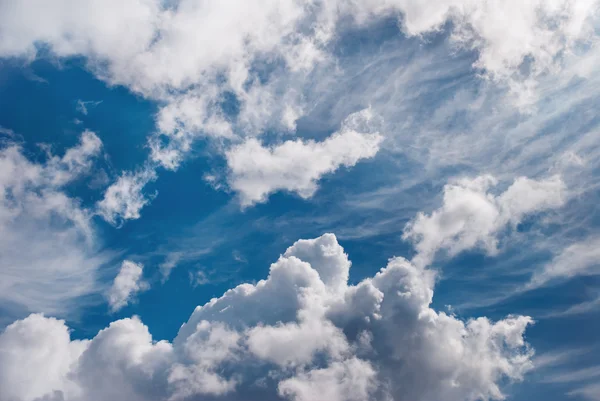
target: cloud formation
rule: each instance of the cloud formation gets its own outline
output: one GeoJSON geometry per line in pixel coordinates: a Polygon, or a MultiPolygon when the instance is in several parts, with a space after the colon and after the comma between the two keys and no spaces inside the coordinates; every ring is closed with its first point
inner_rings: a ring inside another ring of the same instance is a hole
{"type": "Polygon", "coordinates": [[[311,197],[318,188],[317,181],[324,175],[335,171],[342,166],[350,167],[356,164],[359,160],[373,157],[378,151],[383,138],[379,133],[361,133],[356,131],[359,125],[368,125],[372,117],[370,110],[366,109],[350,116],[345,120],[340,130],[321,142],[296,140],[288,140],[281,144],[269,147],[263,146],[257,139],[251,138],[227,151],[226,157],[230,172],[229,186],[240,195],[242,205],[247,206],[267,200],[268,195],[277,190],[285,190],[296,193],[305,199],[311,197]]]}
{"type": "MultiPolygon", "coordinates": [[[[593,20],[597,6],[596,0],[552,0],[485,2],[474,0],[446,0],[433,4],[403,0],[329,1],[272,0],[259,2],[238,0],[214,1],[182,0],[167,4],[159,0],[85,1],[61,0],[50,7],[39,0],[25,0],[17,4],[0,2],[0,56],[34,59],[41,47],[60,57],[84,56],[92,73],[111,84],[119,84],[150,99],[159,100],[162,106],[157,116],[158,133],[148,138],[151,151],[148,162],[170,169],[178,168],[196,139],[202,137],[219,138],[222,153],[256,150],[252,139],[268,131],[293,132],[298,119],[310,112],[327,86],[336,85],[332,76],[343,76],[345,66],[339,63],[332,45],[348,27],[369,26],[390,17],[399,19],[405,36],[421,36],[448,28],[449,42],[478,54],[473,67],[492,81],[510,87],[525,103],[536,97],[535,88],[539,79],[560,69],[563,57],[574,52],[581,45],[594,40],[593,20]],[[226,112],[223,106],[231,97],[235,112],[226,112]],[[246,147],[230,147],[240,141],[248,140],[246,147]],[[513,27],[509,33],[504,28],[509,24],[513,27]]],[[[141,194],[135,207],[113,207],[104,215],[109,221],[135,219],[148,200],[141,194]]],[[[297,186],[297,177],[292,177],[282,188],[297,186]]]]}
{"type": "Polygon", "coordinates": [[[127,260],[123,261],[119,272],[115,278],[113,284],[108,293],[108,302],[110,307],[113,312],[118,311],[129,303],[137,293],[148,289],[148,283],[142,280],[143,266],[144,265],[127,260]]]}
{"type": "Polygon", "coordinates": [[[374,276],[354,285],[347,284],[350,262],[333,234],[325,234],[317,239],[296,241],[271,267],[269,277],[254,284],[242,284],[196,309],[172,342],[154,342],[147,328],[137,317],[115,321],[89,341],[70,340],[68,327],[61,321],[34,314],[7,327],[0,337],[0,400],[60,400],[97,401],[109,399],[147,400],[214,399],[232,400],[249,399],[309,401],[387,400],[431,401],[441,399],[456,401],[503,398],[501,384],[508,380],[520,380],[531,367],[532,351],[524,341],[523,334],[532,319],[514,315],[494,323],[483,317],[465,321],[431,308],[435,274],[402,258],[394,258],[374,276]]]}
{"type": "Polygon", "coordinates": [[[125,172],[113,183],[106,189],[103,199],[97,203],[97,213],[101,215],[105,220],[115,225],[120,225],[124,220],[139,219],[141,209],[150,202],[149,197],[143,191],[144,187],[150,182],[156,180],[157,176],[155,171],[149,167],[133,173],[125,172]]]}
{"type": "Polygon", "coordinates": [[[529,288],[536,288],[554,282],[568,279],[576,276],[595,275],[599,273],[598,267],[600,266],[600,238],[596,237],[590,237],[565,247],[549,262],[533,274],[527,286],[529,288]]]}
{"type": "Polygon", "coordinates": [[[84,131],[78,144],[66,150],[63,156],[48,154],[44,162],[38,163],[30,161],[19,146],[10,143],[0,150],[0,263],[3,275],[0,284],[0,297],[5,307],[53,313],[63,313],[70,308],[73,299],[96,292],[96,272],[109,258],[98,251],[93,226],[91,222],[92,212],[81,205],[78,199],[68,196],[66,186],[86,176],[91,170],[94,160],[102,151],[102,142],[93,132],[84,131]]]}
{"type": "Polygon", "coordinates": [[[421,212],[405,227],[403,238],[414,243],[417,253],[412,262],[421,265],[428,265],[433,259],[438,251],[442,250],[453,256],[465,250],[478,247],[493,255],[497,253],[498,237],[503,229],[510,225],[514,229],[526,215],[560,207],[566,202],[566,188],[559,176],[537,181],[522,177],[518,178],[501,194],[495,195],[489,191],[499,183],[493,176],[484,175],[471,179],[460,179],[453,183],[444,186],[443,203],[440,208],[427,215],[421,212]]]}

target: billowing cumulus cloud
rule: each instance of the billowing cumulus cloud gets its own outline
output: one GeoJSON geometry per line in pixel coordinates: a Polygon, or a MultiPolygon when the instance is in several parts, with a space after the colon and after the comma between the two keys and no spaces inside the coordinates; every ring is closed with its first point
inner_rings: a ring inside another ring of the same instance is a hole
{"type": "Polygon", "coordinates": [[[351,286],[347,281],[351,263],[332,233],[318,238],[296,242],[271,266],[269,276],[255,284],[242,284],[196,309],[172,342],[154,341],[147,328],[137,317],[115,321],[89,341],[70,340],[68,327],[61,321],[34,314],[7,327],[0,336],[0,399],[26,401],[45,399],[89,401],[112,399],[145,400],[183,399],[212,400],[288,399],[296,401],[403,400],[413,401],[503,399],[501,383],[521,379],[531,367],[532,352],[522,337],[532,319],[522,316],[514,316],[495,322],[482,317],[465,321],[431,308],[436,273],[398,257],[393,259],[373,277],[351,286]]]}
{"type": "Polygon", "coordinates": [[[442,206],[428,215],[421,213],[405,227],[403,237],[414,242],[418,253],[412,262],[422,265],[428,265],[439,250],[445,251],[451,256],[465,250],[477,247],[484,249],[489,255],[497,252],[499,233],[508,226],[516,227],[526,215],[560,207],[566,200],[566,188],[560,177],[556,176],[543,180],[532,180],[525,177],[518,178],[502,193],[495,195],[490,190],[499,183],[493,176],[485,175],[470,179],[461,179],[444,187],[442,206]]]}
{"type": "Polygon", "coordinates": [[[107,256],[98,252],[93,226],[91,222],[92,212],[81,205],[79,200],[68,195],[65,187],[90,173],[94,160],[101,153],[102,143],[94,133],[85,130],[78,144],[66,150],[62,156],[49,154],[44,162],[38,163],[30,161],[19,146],[10,144],[0,150],[0,263],[3,275],[0,281],[0,297],[5,307],[13,307],[52,313],[63,313],[71,307],[72,300],[80,296],[96,292],[96,272],[107,260],[107,256]]]}
{"type": "Polygon", "coordinates": [[[232,189],[239,193],[242,205],[246,206],[259,202],[264,202],[269,194],[277,190],[285,190],[294,192],[305,198],[312,196],[317,189],[317,181],[325,174],[333,172],[342,166],[349,167],[355,165],[359,160],[374,157],[383,138],[379,133],[360,133],[356,131],[357,124],[368,125],[372,113],[367,109],[349,116],[343,124],[341,129],[330,137],[321,142],[294,140],[290,140],[272,147],[265,147],[256,138],[249,139],[228,151],[226,157],[230,172],[229,183],[232,189]]]}

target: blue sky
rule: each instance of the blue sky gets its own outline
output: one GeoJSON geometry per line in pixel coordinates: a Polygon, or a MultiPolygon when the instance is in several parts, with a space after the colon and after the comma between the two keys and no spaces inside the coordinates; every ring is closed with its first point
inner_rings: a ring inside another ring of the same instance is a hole
{"type": "Polygon", "coordinates": [[[556,400],[600,400],[599,313],[600,309],[598,188],[599,155],[598,4],[595,0],[512,2],[449,0],[434,4],[416,1],[157,1],[0,1],[0,401],[191,400],[393,400],[397,401],[556,400]]]}

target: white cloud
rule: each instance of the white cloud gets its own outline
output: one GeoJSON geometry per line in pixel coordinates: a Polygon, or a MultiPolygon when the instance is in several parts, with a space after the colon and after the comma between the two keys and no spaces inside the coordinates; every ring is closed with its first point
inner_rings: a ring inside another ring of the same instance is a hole
{"type": "Polygon", "coordinates": [[[0,151],[0,262],[2,277],[0,281],[0,297],[7,308],[22,308],[26,310],[61,314],[71,309],[76,298],[97,292],[96,275],[99,268],[108,261],[109,255],[99,252],[91,219],[92,213],[81,205],[78,200],[67,195],[65,186],[83,177],[90,172],[94,159],[101,151],[102,144],[99,138],[91,132],[87,131],[82,134],[79,144],[66,150],[62,157],[50,154],[42,164],[29,161],[18,146],[9,144],[0,151]]]}
{"type": "Polygon", "coordinates": [[[101,101],[84,101],[80,99],[78,99],[76,105],[76,110],[84,115],[87,115],[90,107],[95,107],[101,103],[103,102],[101,101]]]}
{"type": "Polygon", "coordinates": [[[594,383],[592,384],[587,384],[569,392],[567,395],[571,396],[580,397],[586,400],[592,401],[596,401],[600,400],[600,384],[594,383]]]}
{"type": "Polygon", "coordinates": [[[325,174],[333,172],[342,166],[351,167],[362,159],[374,157],[383,138],[379,133],[364,134],[356,131],[355,127],[358,122],[367,124],[372,117],[370,110],[367,109],[348,117],[340,130],[322,142],[291,140],[272,147],[265,147],[256,139],[249,139],[227,151],[226,156],[230,171],[229,186],[240,195],[242,205],[246,206],[265,201],[269,194],[278,190],[285,190],[296,193],[305,199],[311,197],[318,188],[317,181],[325,174]]]}
{"type": "MultiPolygon", "coordinates": [[[[149,98],[160,100],[163,105],[157,116],[158,134],[150,139],[151,161],[169,169],[177,169],[198,137],[224,138],[258,136],[269,129],[294,131],[296,121],[311,109],[321,93],[331,92],[329,86],[348,82],[343,78],[345,66],[337,62],[335,53],[330,52],[332,41],[339,38],[336,32],[347,28],[350,21],[357,25],[374,24],[391,15],[399,16],[406,35],[423,35],[451,25],[453,43],[479,52],[474,66],[495,82],[507,83],[525,101],[535,98],[535,83],[547,74],[560,70],[563,58],[573,54],[580,43],[594,43],[593,17],[597,7],[596,0],[551,0],[488,2],[473,0],[447,0],[433,3],[408,0],[337,1],[333,2],[288,0],[250,1],[241,0],[207,1],[183,0],[172,6],[158,0],[97,1],[59,0],[50,7],[41,0],[25,0],[16,4],[0,3],[0,56],[34,58],[39,44],[45,45],[60,58],[80,55],[87,58],[90,71],[112,84],[121,84],[149,98]],[[239,115],[225,118],[221,109],[224,92],[233,93],[239,104],[239,115]],[[266,66],[266,74],[259,76],[257,67],[266,66]]],[[[314,190],[314,186],[293,176],[291,184],[281,186],[304,195],[314,190]]],[[[251,204],[268,195],[259,191],[246,200],[251,204]]],[[[261,150],[260,142],[249,140],[245,148],[261,150]]],[[[138,218],[138,207],[132,209],[126,218],[138,218]]],[[[220,150],[234,152],[227,141],[220,150]]],[[[110,210],[105,216],[111,221],[115,219],[110,210]]]]}
{"type": "Polygon", "coordinates": [[[420,212],[405,228],[403,238],[413,242],[418,253],[412,262],[422,265],[427,265],[432,261],[438,251],[443,250],[453,255],[478,246],[493,255],[497,252],[499,233],[509,225],[514,228],[526,215],[562,206],[566,199],[566,188],[559,176],[537,181],[522,177],[518,178],[502,193],[496,196],[489,190],[498,183],[493,176],[485,175],[472,179],[461,179],[444,187],[443,205],[429,215],[420,212]]]}
{"type": "Polygon", "coordinates": [[[116,225],[121,224],[123,220],[139,219],[141,209],[151,201],[142,191],[147,184],[157,178],[156,172],[152,168],[148,168],[133,173],[125,172],[112,184],[106,190],[103,199],[97,203],[97,213],[101,215],[105,220],[116,225]]]}
{"type": "Polygon", "coordinates": [[[548,383],[563,383],[580,382],[600,377],[600,366],[592,366],[590,367],[582,368],[566,372],[562,372],[548,375],[541,380],[541,382],[548,383]]]}
{"type": "Polygon", "coordinates": [[[570,245],[561,250],[554,258],[541,269],[533,274],[531,279],[528,284],[528,288],[535,288],[557,280],[563,280],[577,276],[584,275],[596,275],[600,272],[598,268],[600,259],[600,238],[592,237],[570,245]]]}
{"type": "Polygon", "coordinates": [[[87,347],[87,341],[71,340],[69,331],[62,321],[40,315],[33,314],[25,319],[16,322],[8,326],[0,336],[0,400],[32,400],[50,393],[54,390],[63,391],[68,387],[68,376],[73,364],[87,347]]]}
{"type": "Polygon", "coordinates": [[[543,315],[544,318],[549,318],[566,317],[585,314],[589,313],[593,313],[598,311],[600,307],[600,296],[597,296],[596,298],[573,305],[565,309],[561,310],[556,309],[549,312],[543,315]]]}
{"type": "Polygon", "coordinates": [[[108,62],[107,69],[108,78],[140,90],[151,90],[159,84],[180,89],[200,81],[219,70],[226,71],[233,87],[237,88],[249,74],[249,65],[256,56],[272,52],[285,56],[291,69],[309,68],[320,59],[321,45],[331,38],[336,24],[342,17],[350,15],[363,24],[394,12],[402,14],[403,26],[408,35],[418,35],[437,30],[448,20],[454,21],[454,40],[480,51],[477,66],[485,69],[494,77],[510,77],[528,56],[532,58],[532,75],[537,75],[556,67],[556,57],[569,50],[579,41],[587,39],[593,34],[590,19],[598,6],[595,0],[573,2],[562,0],[520,2],[516,0],[494,3],[471,0],[446,0],[432,4],[408,0],[317,3],[290,0],[260,2],[231,0],[226,2],[211,1],[198,3],[190,0],[180,1],[176,7],[166,7],[157,0],[128,0],[123,3],[111,2],[62,0],[50,8],[38,0],[27,0],[15,5],[4,4],[2,8],[0,54],[5,56],[36,55],[35,43],[47,43],[60,56],[82,55],[108,62]],[[302,29],[306,21],[313,22],[313,30],[302,29]],[[508,23],[514,28],[508,34],[504,28],[508,23]],[[210,42],[205,38],[220,38],[210,42]]]}
{"type": "Polygon", "coordinates": [[[583,0],[574,2],[567,0],[536,0],[524,2],[517,0],[497,2],[483,2],[475,0],[446,0],[433,3],[408,0],[394,0],[387,2],[373,1],[356,2],[356,11],[366,19],[370,13],[381,14],[398,11],[403,13],[403,29],[409,35],[421,35],[441,29],[446,22],[453,21],[452,38],[458,45],[478,51],[478,56],[474,66],[482,70],[487,77],[508,84],[518,95],[521,102],[529,102],[535,98],[535,86],[538,79],[545,74],[554,72],[560,69],[562,56],[574,50],[578,45],[594,39],[593,20],[598,9],[598,2],[594,0],[583,0]],[[510,33],[504,28],[511,25],[510,33]]]}
{"type": "Polygon", "coordinates": [[[117,311],[126,306],[134,298],[136,294],[147,289],[149,284],[142,280],[143,270],[143,266],[144,265],[127,260],[123,261],[119,272],[115,278],[111,288],[108,293],[108,300],[110,307],[113,312],[117,311]]]}
{"type": "Polygon", "coordinates": [[[224,400],[236,400],[248,393],[267,401],[282,398],[298,401],[313,400],[408,400],[413,401],[503,399],[500,383],[520,379],[531,367],[532,352],[524,341],[524,330],[531,321],[529,317],[515,316],[493,323],[484,317],[465,321],[431,308],[435,276],[433,272],[414,265],[402,258],[393,258],[380,272],[356,285],[347,285],[350,261],[331,233],[316,239],[296,242],[271,267],[268,278],[255,284],[242,284],[196,309],[172,342],[154,342],[146,327],[136,318],[116,321],[88,341],[71,341],[64,322],[36,315],[15,323],[0,335],[0,353],[9,350],[11,358],[0,358],[0,399],[30,401],[43,396],[66,400],[97,401],[109,399],[152,400],[218,396],[224,400]]]}
{"type": "Polygon", "coordinates": [[[376,372],[368,362],[355,358],[339,362],[335,362],[326,368],[312,370],[308,372],[302,372],[295,377],[284,380],[279,383],[278,391],[281,396],[295,401],[359,401],[369,399],[375,386],[376,372]]]}

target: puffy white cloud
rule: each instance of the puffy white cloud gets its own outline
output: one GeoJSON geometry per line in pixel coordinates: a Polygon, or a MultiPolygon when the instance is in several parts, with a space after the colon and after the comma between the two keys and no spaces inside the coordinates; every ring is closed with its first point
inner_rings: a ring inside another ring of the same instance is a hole
{"type": "Polygon", "coordinates": [[[143,193],[143,189],[149,182],[154,181],[157,177],[156,172],[150,168],[147,168],[133,173],[125,172],[112,184],[106,190],[103,199],[97,203],[97,213],[101,215],[104,219],[112,224],[119,225],[125,220],[136,219],[140,218],[140,212],[142,208],[150,202],[149,196],[143,193]]]}
{"type": "Polygon", "coordinates": [[[566,188],[560,177],[556,176],[538,181],[522,177],[518,178],[502,194],[495,195],[489,191],[498,183],[493,176],[485,175],[470,179],[461,179],[444,187],[443,205],[429,215],[420,212],[405,228],[403,238],[414,242],[417,254],[412,262],[422,265],[428,265],[438,251],[443,250],[452,255],[477,246],[494,255],[497,251],[499,233],[509,225],[515,227],[526,215],[562,206],[566,199],[566,188]]]}
{"type": "Polygon", "coordinates": [[[292,378],[281,381],[278,386],[278,391],[281,396],[296,401],[356,401],[369,399],[375,386],[376,372],[368,362],[355,358],[339,362],[335,362],[326,368],[312,370],[307,372],[303,372],[292,378]]]}
{"type": "Polygon", "coordinates": [[[136,318],[116,321],[89,341],[71,341],[64,322],[36,315],[10,325],[0,337],[0,400],[31,401],[40,397],[82,401],[113,399],[147,400],[210,399],[214,396],[224,400],[255,399],[274,400],[282,398],[293,400],[409,400],[413,401],[503,399],[501,384],[509,380],[520,380],[531,367],[532,352],[524,341],[524,331],[532,319],[515,315],[495,323],[483,317],[464,321],[431,308],[435,273],[401,258],[393,258],[380,272],[356,285],[346,284],[350,261],[331,233],[313,240],[298,241],[272,265],[268,277],[255,284],[242,284],[196,309],[172,342],[154,342],[146,327],[136,318]],[[35,370],[27,368],[33,363],[35,370]]]}
{"type": "Polygon", "coordinates": [[[94,158],[101,152],[102,143],[94,133],[85,131],[77,145],[66,150],[62,157],[50,154],[43,163],[32,162],[25,157],[21,148],[10,144],[0,150],[0,262],[2,278],[0,282],[0,298],[6,308],[20,308],[51,313],[63,313],[72,306],[72,300],[80,296],[96,292],[96,272],[108,259],[109,255],[99,252],[91,221],[92,213],[81,205],[78,200],[67,195],[65,186],[85,176],[92,167],[94,158]]]}
{"type": "Polygon", "coordinates": [[[232,189],[239,193],[243,207],[266,200],[268,195],[277,190],[285,190],[294,192],[304,198],[310,198],[318,188],[317,181],[325,174],[333,172],[342,166],[354,166],[360,159],[371,158],[376,154],[383,139],[379,133],[362,134],[353,129],[357,120],[368,122],[372,117],[369,109],[348,117],[338,132],[321,142],[294,140],[289,140],[281,144],[266,148],[256,139],[249,139],[239,145],[235,146],[226,153],[227,163],[230,171],[229,184],[232,189]]]}
{"type": "Polygon", "coordinates": [[[143,266],[144,265],[127,260],[123,261],[119,272],[115,278],[111,287],[108,293],[108,301],[112,311],[118,311],[129,303],[136,294],[147,289],[148,289],[148,283],[142,280],[143,270],[143,266]]]}
{"type": "Polygon", "coordinates": [[[87,345],[86,341],[71,340],[69,332],[63,321],[45,317],[41,315],[31,315],[25,319],[16,322],[8,326],[0,336],[0,400],[32,400],[56,392],[68,391],[69,385],[68,375],[74,362],[80,357],[87,345]]]}

